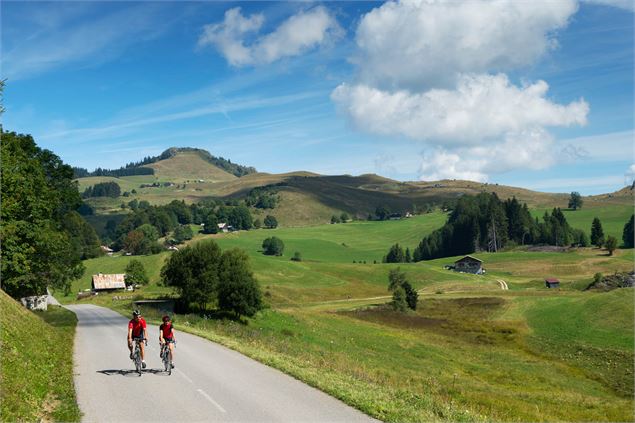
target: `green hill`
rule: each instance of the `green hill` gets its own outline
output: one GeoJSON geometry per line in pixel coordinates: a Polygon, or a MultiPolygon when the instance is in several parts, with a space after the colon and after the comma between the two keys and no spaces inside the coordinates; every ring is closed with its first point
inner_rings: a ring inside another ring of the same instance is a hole
{"type": "MultiPolygon", "coordinates": [[[[166,204],[175,199],[188,203],[197,202],[207,198],[223,198],[242,199],[255,187],[274,186],[281,200],[276,209],[264,211],[253,210],[257,218],[272,213],[281,225],[286,227],[314,225],[329,222],[332,215],[340,215],[343,211],[353,217],[364,219],[373,214],[378,206],[384,206],[392,212],[402,213],[436,207],[464,195],[473,195],[483,192],[495,192],[502,200],[514,196],[534,209],[537,216],[554,207],[567,208],[569,195],[538,192],[516,187],[459,180],[445,180],[433,182],[401,182],[372,174],[356,176],[347,175],[325,176],[302,171],[279,174],[249,173],[239,177],[218,166],[238,166],[226,160],[217,165],[210,161],[210,154],[201,150],[184,148],[167,150],[171,154],[160,155],[165,158],[143,165],[154,169],[154,175],[145,175],[114,177],[90,177],[77,179],[81,190],[100,182],[117,182],[123,191],[131,193],[128,197],[110,198],[92,198],[87,201],[101,214],[121,212],[121,205],[134,199],[148,201],[152,204],[166,204]]],[[[608,232],[621,238],[621,228],[632,211],[633,191],[628,187],[612,194],[584,197],[584,206],[581,210],[568,212],[574,227],[587,230],[593,217],[597,214],[602,221],[607,220],[608,232]]]]}
{"type": "Polygon", "coordinates": [[[60,307],[50,306],[49,311],[33,313],[27,310],[0,289],[0,324],[2,385],[0,407],[0,421],[79,421],[80,415],[76,402],[73,381],[73,344],[76,319],[75,314],[60,307]]]}

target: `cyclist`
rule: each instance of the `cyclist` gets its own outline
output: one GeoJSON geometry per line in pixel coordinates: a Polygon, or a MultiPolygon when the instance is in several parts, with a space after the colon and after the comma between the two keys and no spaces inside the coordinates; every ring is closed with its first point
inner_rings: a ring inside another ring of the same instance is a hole
{"type": "MultiPolygon", "coordinates": [[[[147,341],[146,332],[147,329],[146,322],[141,316],[141,313],[137,310],[133,310],[133,318],[129,321],[128,328],[128,336],[127,334],[128,347],[130,351],[130,359],[134,359],[133,348],[133,341],[139,340],[142,341],[147,341]]],[[[142,362],[142,367],[146,369],[145,357],[145,353],[144,342],[140,342],[140,351],[142,362]]]]}
{"type": "Polygon", "coordinates": [[[169,317],[170,316],[166,315],[162,317],[163,323],[159,328],[159,341],[162,347],[164,343],[167,343],[169,348],[169,352],[172,363],[172,368],[176,367],[175,366],[174,361],[174,344],[176,340],[174,336],[174,329],[169,317]]]}

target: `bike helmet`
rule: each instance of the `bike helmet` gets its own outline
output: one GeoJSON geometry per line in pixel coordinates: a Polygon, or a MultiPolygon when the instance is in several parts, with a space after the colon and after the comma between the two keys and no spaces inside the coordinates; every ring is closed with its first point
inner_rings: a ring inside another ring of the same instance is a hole
{"type": "Polygon", "coordinates": [[[162,317],[162,321],[165,322],[169,321],[170,319],[169,315],[165,315],[162,317]]]}
{"type": "Polygon", "coordinates": [[[138,310],[134,310],[132,314],[133,314],[133,317],[137,317],[141,315],[140,311],[138,310]]]}

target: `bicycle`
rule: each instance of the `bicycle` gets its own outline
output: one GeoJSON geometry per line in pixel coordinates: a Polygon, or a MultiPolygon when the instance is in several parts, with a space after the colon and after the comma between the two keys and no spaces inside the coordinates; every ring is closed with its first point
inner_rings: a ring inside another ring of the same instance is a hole
{"type": "MultiPolygon", "coordinates": [[[[140,347],[140,342],[144,342],[143,341],[142,339],[135,339],[135,348],[133,354],[133,361],[135,365],[136,372],[137,372],[140,377],[142,373],[142,363],[140,347]]],[[[146,344],[147,346],[147,340],[146,342],[145,340],[146,344]]]]}
{"type": "MultiPolygon", "coordinates": [[[[165,372],[167,372],[169,376],[170,374],[171,376],[172,368],[172,361],[170,355],[169,343],[165,341],[162,345],[161,350],[161,356],[164,366],[165,372]]],[[[174,348],[176,348],[176,341],[172,341],[174,342],[174,348]]]]}

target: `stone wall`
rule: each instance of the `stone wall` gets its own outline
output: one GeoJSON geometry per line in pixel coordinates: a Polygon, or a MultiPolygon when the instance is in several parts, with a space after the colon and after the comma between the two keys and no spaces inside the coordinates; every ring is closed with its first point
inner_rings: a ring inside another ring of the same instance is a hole
{"type": "Polygon", "coordinates": [[[39,310],[46,311],[48,302],[48,295],[43,295],[41,296],[34,296],[24,297],[20,299],[20,300],[25,307],[30,310],[39,310]]]}

